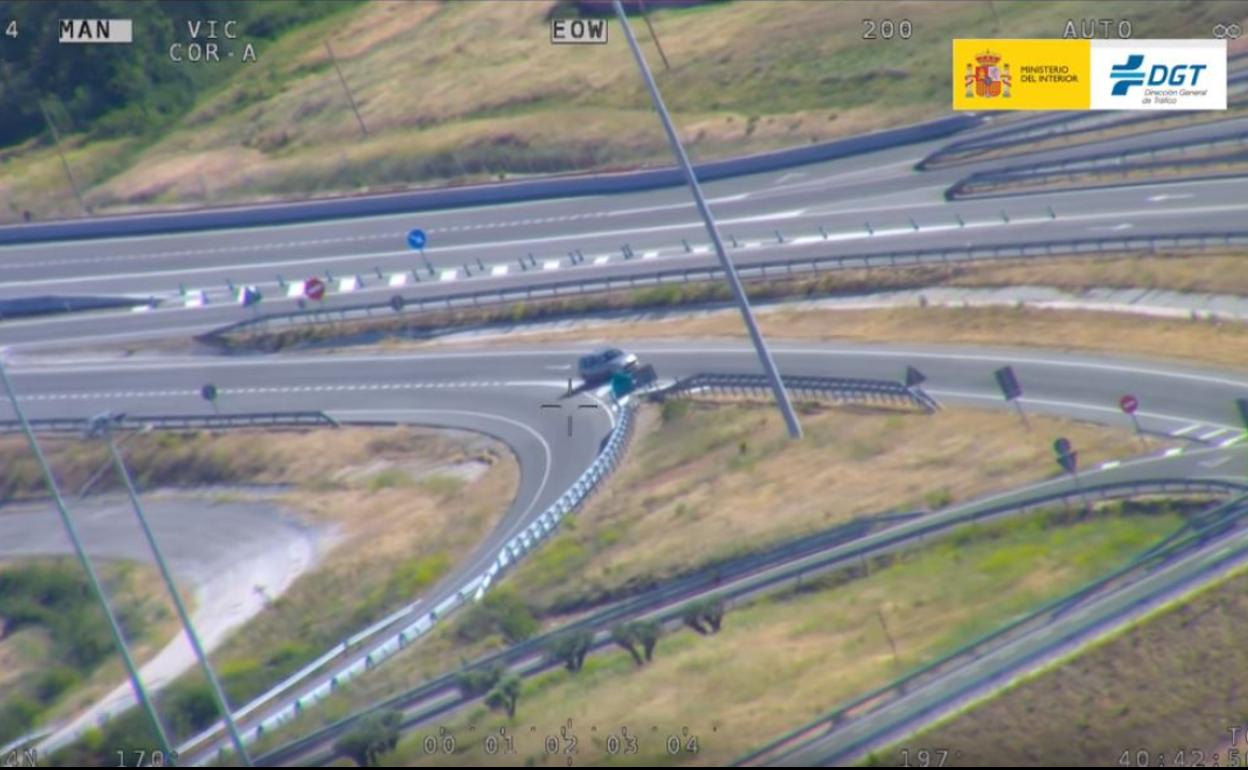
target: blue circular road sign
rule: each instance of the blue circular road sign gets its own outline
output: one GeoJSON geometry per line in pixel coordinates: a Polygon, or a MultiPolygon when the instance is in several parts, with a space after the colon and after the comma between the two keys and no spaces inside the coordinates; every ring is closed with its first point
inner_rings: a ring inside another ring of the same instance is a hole
{"type": "Polygon", "coordinates": [[[420,229],[413,229],[408,234],[407,240],[410,248],[416,250],[420,250],[424,248],[427,242],[426,233],[420,229]]]}

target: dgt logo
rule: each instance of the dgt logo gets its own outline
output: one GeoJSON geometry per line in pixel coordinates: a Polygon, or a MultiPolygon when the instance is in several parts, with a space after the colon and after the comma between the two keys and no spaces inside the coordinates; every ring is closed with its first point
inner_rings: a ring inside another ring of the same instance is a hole
{"type": "Polygon", "coordinates": [[[1177,65],[1155,64],[1150,68],[1146,80],[1144,66],[1144,56],[1140,54],[1130,54],[1125,63],[1112,65],[1110,76],[1115,82],[1111,93],[1115,96],[1126,96],[1131,87],[1146,84],[1153,86],[1167,85],[1171,86],[1197,85],[1201,74],[1207,68],[1206,64],[1181,64],[1177,65]],[[1190,84],[1187,79],[1189,71],[1191,75],[1190,84]]]}

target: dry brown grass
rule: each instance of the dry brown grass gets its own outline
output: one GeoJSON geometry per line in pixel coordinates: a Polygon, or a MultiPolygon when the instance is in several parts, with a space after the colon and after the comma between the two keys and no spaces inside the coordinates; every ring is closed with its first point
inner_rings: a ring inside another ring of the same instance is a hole
{"type": "Polygon", "coordinates": [[[954,272],[940,282],[946,285],[971,286],[1042,285],[1074,290],[1096,287],[1129,287],[1201,293],[1213,293],[1248,296],[1248,257],[1240,253],[1156,256],[1090,260],[1084,259],[1067,259],[980,266],[954,272]]]}
{"type": "MultiPolygon", "coordinates": [[[[318,488],[367,484],[370,477],[397,465],[416,476],[497,450],[497,445],[461,434],[403,426],[394,428],[364,428],[162,432],[118,434],[119,446],[142,490],[166,485],[186,487],[215,484],[269,484],[300,485],[318,488]],[[365,474],[358,474],[350,483],[334,481],[337,473],[367,465],[365,474]]],[[[55,435],[41,438],[40,443],[62,488],[74,493],[108,462],[107,450],[101,442],[55,435]]],[[[0,465],[7,469],[0,483],[0,500],[45,494],[43,482],[25,439],[19,436],[0,436],[0,465]]],[[[90,490],[120,489],[120,481],[111,473],[104,473],[90,490]]]]}
{"type": "Polygon", "coordinates": [[[335,524],[339,535],[335,547],[313,571],[298,579],[282,597],[233,636],[213,655],[224,667],[256,672],[240,679],[236,692],[239,699],[253,696],[281,675],[282,669],[270,664],[275,650],[297,648],[303,661],[316,656],[365,624],[417,598],[466,555],[498,521],[516,494],[520,471],[512,453],[492,439],[431,437],[432,431],[403,427],[376,431],[347,432],[334,452],[340,456],[339,477],[322,473],[282,497],[285,504],[312,520],[335,524]],[[452,483],[449,469],[469,467],[473,472],[452,483]],[[355,457],[355,462],[343,465],[341,458],[355,457]]]}
{"type": "Polygon", "coordinates": [[[1130,764],[1135,767],[1136,751],[1147,751],[1154,766],[1163,753],[1166,766],[1185,763],[1175,753],[1184,750],[1188,766],[1196,766],[1195,750],[1203,751],[1205,766],[1229,766],[1227,749],[1236,748],[1241,765],[1248,750],[1243,727],[1248,695],[1235,673],[1248,667],[1248,648],[1241,642],[1248,630],[1248,578],[1243,571],[1156,617],[1129,628],[1054,669],[1033,676],[947,722],[907,739],[902,745],[947,747],[960,753],[956,763],[974,766],[1110,766],[1118,764],[1123,750],[1131,750],[1130,764]],[[1238,742],[1231,747],[1231,726],[1238,727],[1238,742]]]}
{"type": "Polygon", "coordinates": [[[767,406],[694,405],[690,414],[664,422],[655,407],[644,410],[632,454],[604,494],[595,498],[569,526],[519,567],[511,579],[527,599],[541,608],[573,609],[595,599],[618,594],[688,569],[868,514],[939,507],[1056,475],[1050,444],[1058,434],[1069,437],[1091,464],[1137,451],[1126,432],[1064,419],[1037,417],[1031,433],[1011,414],[965,409],[946,409],[934,415],[858,407],[808,407],[803,418],[806,440],[791,444],[767,406]]]}

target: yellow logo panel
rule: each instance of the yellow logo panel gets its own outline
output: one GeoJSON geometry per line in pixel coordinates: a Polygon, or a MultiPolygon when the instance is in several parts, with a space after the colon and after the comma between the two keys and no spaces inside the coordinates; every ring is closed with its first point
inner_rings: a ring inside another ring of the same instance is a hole
{"type": "Polygon", "coordinates": [[[1084,39],[1045,40],[1031,39],[954,39],[953,44],[952,78],[953,88],[952,103],[955,110],[1085,110],[1090,108],[1091,41],[1084,39]]]}

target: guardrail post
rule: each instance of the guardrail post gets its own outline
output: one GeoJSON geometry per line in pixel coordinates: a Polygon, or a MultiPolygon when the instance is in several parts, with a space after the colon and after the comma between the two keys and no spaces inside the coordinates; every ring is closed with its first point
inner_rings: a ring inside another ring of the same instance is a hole
{"type": "Polygon", "coordinates": [[[874,236],[874,230],[871,225],[869,221],[864,223],[867,232],[869,236],[874,236]]]}
{"type": "Polygon", "coordinates": [[[1053,207],[1050,205],[1046,207],[1047,211],[1051,220],[1055,220],[1057,217],[1053,207]]]}
{"type": "Polygon", "coordinates": [[[375,271],[376,275],[379,280],[383,280],[384,276],[380,267],[375,265],[375,271]]]}
{"type": "Polygon", "coordinates": [[[965,222],[963,218],[960,214],[955,214],[955,218],[960,228],[965,227],[965,222]]]}
{"type": "Polygon", "coordinates": [[[413,278],[418,284],[421,280],[418,272],[414,267],[410,272],[413,278]]]}
{"type": "Polygon", "coordinates": [[[1007,224],[1011,221],[1010,220],[1007,214],[1003,208],[1000,212],[1003,222],[1007,224]]]}
{"type": "Polygon", "coordinates": [[[776,237],[778,243],[784,243],[784,239],[782,235],[778,229],[774,229],[773,231],[776,237]]]}
{"type": "Polygon", "coordinates": [[[828,234],[822,225],[818,227],[818,228],[823,240],[828,240],[828,234]]]}
{"type": "Polygon", "coordinates": [[[226,282],[228,289],[231,294],[235,293],[236,289],[234,284],[231,279],[227,278],[226,282]]]}
{"type": "Polygon", "coordinates": [[[536,267],[537,263],[535,257],[531,251],[528,255],[529,257],[531,267],[536,267]]]}
{"type": "Polygon", "coordinates": [[[688,253],[692,251],[691,247],[687,239],[682,239],[682,243],[684,247],[685,252],[688,253]]]}
{"type": "Polygon", "coordinates": [[[277,276],[277,280],[279,287],[282,291],[285,291],[287,287],[287,283],[279,273],[277,276]]]}
{"type": "Polygon", "coordinates": [[[920,230],[919,226],[912,216],[908,217],[908,218],[913,230],[916,231],[920,230]]]}

